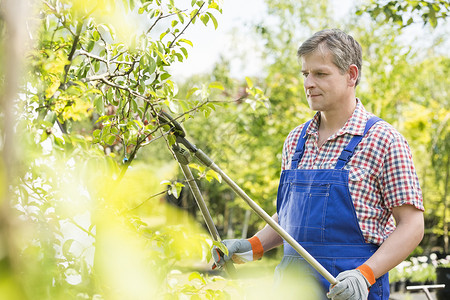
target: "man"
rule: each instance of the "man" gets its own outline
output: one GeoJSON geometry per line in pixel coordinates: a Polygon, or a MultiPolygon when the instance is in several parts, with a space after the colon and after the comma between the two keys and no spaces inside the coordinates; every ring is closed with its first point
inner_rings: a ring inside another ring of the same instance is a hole
{"type": "MultiPolygon", "coordinates": [[[[355,89],[360,80],[362,63],[361,47],[353,38],[340,30],[328,29],[316,33],[299,47],[298,56],[301,60],[305,91],[310,109],[318,111],[312,120],[295,128],[287,137],[283,149],[282,170],[277,200],[277,213],[272,217],[340,282],[333,287],[322,277],[316,273],[330,299],[389,299],[388,271],[406,258],[420,242],[424,231],[422,195],[407,142],[391,125],[367,112],[356,95],[355,89]]],[[[244,261],[259,259],[264,252],[282,244],[282,240],[271,227],[267,226],[248,240],[224,240],[230,255],[222,257],[217,249],[213,249],[213,258],[218,265],[229,259],[244,261]]],[[[302,259],[289,244],[285,243],[283,259],[277,269],[278,277],[288,270],[297,268],[302,259]]]]}

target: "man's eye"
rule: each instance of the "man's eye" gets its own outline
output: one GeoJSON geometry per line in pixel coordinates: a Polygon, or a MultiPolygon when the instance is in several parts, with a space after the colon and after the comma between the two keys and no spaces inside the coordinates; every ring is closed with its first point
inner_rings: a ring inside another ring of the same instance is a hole
{"type": "Polygon", "coordinates": [[[306,73],[301,74],[304,76],[302,77],[306,77],[305,78],[310,74],[306,73]]]}
{"type": "Polygon", "coordinates": [[[322,73],[320,72],[316,74],[319,76],[325,76],[326,74],[327,73],[322,73]]]}

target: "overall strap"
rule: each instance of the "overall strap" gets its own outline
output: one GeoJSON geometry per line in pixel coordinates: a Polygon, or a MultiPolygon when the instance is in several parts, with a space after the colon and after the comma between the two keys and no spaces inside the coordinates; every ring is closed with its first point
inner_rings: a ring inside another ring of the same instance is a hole
{"type": "Polygon", "coordinates": [[[306,132],[308,127],[312,120],[309,120],[309,121],[305,123],[297,143],[296,149],[291,161],[291,169],[296,169],[298,168],[298,164],[300,161],[304,153],[306,138],[306,132]]]}
{"type": "Polygon", "coordinates": [[[375,117],[372,117],[367,121],[363,135],[356,135],[351,139],[349,143],[342,152],[339,157],[337,163],[335,167],[335,169],[342,169],[348,162],[352,156],[356,147],[360,143],[362,139],[374,124],[381,120],[380,118],[373,116],[375,117]]]}

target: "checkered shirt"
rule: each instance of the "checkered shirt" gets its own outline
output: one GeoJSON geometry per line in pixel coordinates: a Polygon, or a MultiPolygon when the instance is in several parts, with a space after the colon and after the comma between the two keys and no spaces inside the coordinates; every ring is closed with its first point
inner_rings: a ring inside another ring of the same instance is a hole
{"type": "MultiPolygon", "coordinates": [[[[396,227],[392,216],[391,209],[406,204],[412,205],[419,209],[424,211],[422,196],[418,178],[415,170],[409,145],[403,136],[385,121],[379,121],[371,129],[362,140],[344,169],[349,170],[349,188],[361,229],[366,242],[380,245],[396,227]]],[[[320,117],[319,112],[315,115],[307,130],[308,137],[305,146],[305,152],[298,166],[299,169],[334,169],[340,154],[355,134],[363,135],[366,122],[373,115],[365,110],[358,98],[356,108],[351,117],[340,130],[328,138],[328,140],[318,149],[318,132],[320,117]]],[[[302,124],[290,132],[284,144],[282,156],[282,170],[290,169],[292,157],[304,124],[302,124]]]]}

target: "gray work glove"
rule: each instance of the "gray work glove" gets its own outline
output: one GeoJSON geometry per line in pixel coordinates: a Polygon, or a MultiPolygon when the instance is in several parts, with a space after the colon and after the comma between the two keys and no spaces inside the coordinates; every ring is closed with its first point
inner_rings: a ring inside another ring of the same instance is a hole
{"type": "Polygon", "coordinates": [[[228,255],[224,255],[219,249],[218,247],[214,246],[212,249],[212,258],[214,259],[215,265],[220,267],[224,265],[226,261],[232,260],[235,264],[236,263],[240,264],[259,259],[263,256],[264,251],[260,241],[256,236],[249,239],[235,239],[223,240],[222,242],[228,250],[228,255]]]}
{"type": "Polygon", "coordinates": [[[327,296],[327,297],[333,300],[367,300],[369,292],[370,284],[364,275],[359,271],[359,270],[355,269],[342,272],[335,278],[340,282],[331,288],[327,296]]]}

